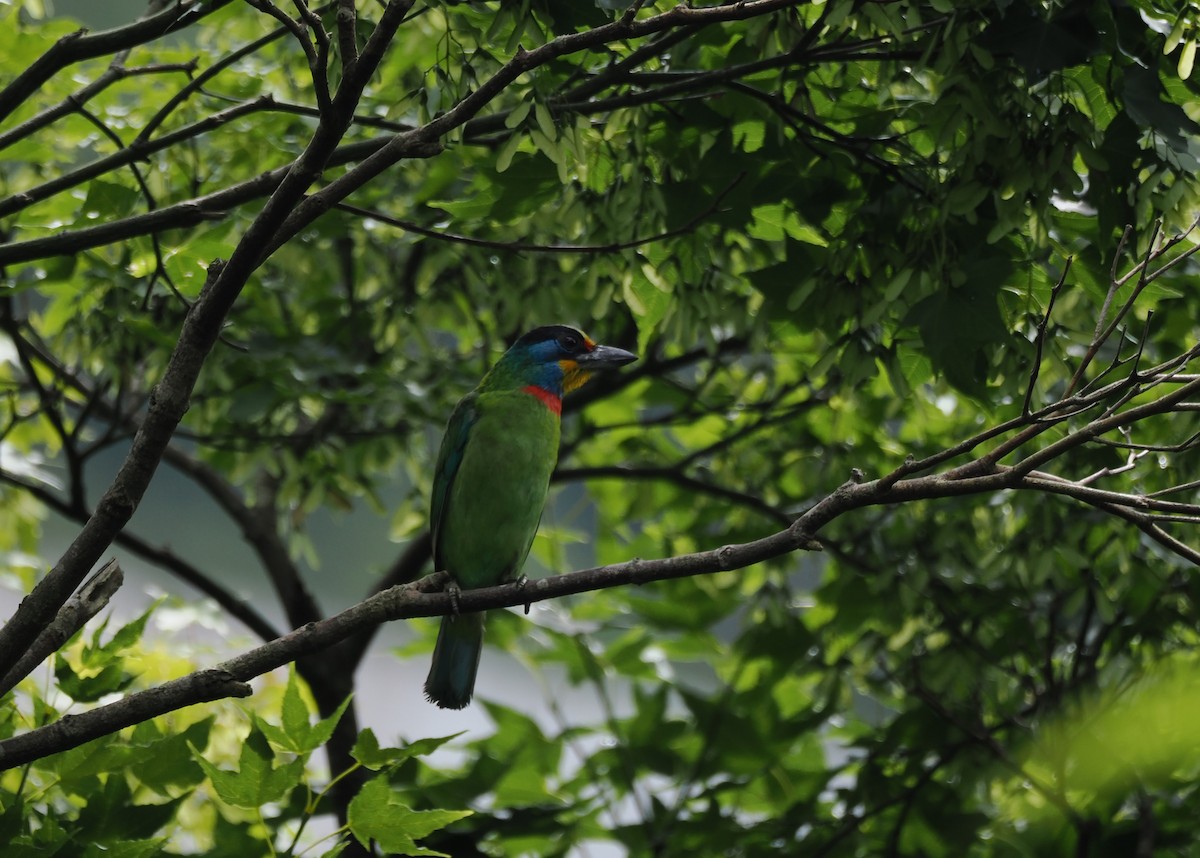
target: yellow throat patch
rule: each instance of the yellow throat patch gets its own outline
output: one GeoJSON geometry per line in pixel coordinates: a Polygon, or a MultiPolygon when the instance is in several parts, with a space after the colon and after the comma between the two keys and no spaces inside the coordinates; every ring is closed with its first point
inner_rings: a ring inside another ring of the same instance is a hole
{"type": "MultiPolygon", "coordinates": [[[[592,376],[594,372],[580,368],[578,362],[572,359],[565,359],[558,362],[563,374],[563,393],[568,393],[584,385],[592,376]]],[[[595,348],[596,344],[591,338],[584,335],[584,341],[589,351],[595,348]]]]}

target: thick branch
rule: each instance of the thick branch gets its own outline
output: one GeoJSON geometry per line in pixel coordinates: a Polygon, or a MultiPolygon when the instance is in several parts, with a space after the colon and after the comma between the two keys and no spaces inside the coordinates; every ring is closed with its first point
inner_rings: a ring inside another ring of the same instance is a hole
{"type": "MultiPolygon", "coordinates": [[[[118,702],[70,718],[70,730],[60,728],[61,721],[0,743],[0,770],[16,767],[50,753],[62,751],[171,710],[242,691],[237,684],[327,648],[356,633],[390,620],[445,615],[454,610],[451,594],[439,591],[447,579],[441,572],[413,583],[384,591],[328,619],[308,625],[208,670],[129,696],[118,702]],[[212,682],[197,682],[200,677],[223,677],[225,693],[215,694],[212,682]]],[[[464,591],[457,598],[457,610],[467,612],[518,605],[608,587],[683,577],[739,568],[815,544],[798,529],[790,528],[753,542],[655,561],[633,561],[530,582],[464,591]]]]}
{"type": "Polygon", "coordinates": [[[132,695],[114,703],[77,715],[68,715],[46,726],[12,738],[0,750],[0,767],[11,768],[71,748],[161,715],[195,704],[232,697],[246,697],[252,694],[251,686],[235,680],[219,669],[196,672],[158,687],[146,696],[132,695]]]}

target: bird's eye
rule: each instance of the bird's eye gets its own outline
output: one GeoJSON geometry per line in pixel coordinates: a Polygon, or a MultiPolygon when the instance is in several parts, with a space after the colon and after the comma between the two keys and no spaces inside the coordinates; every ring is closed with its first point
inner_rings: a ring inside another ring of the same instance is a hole
{"type": "Polygon", "coordinates": [[[573,354],[579,351],[582,345],[580,339],[576,336],[572,334],[563,334],[558,339],[558,344],[563,351],[569,354],[573,354]]]}

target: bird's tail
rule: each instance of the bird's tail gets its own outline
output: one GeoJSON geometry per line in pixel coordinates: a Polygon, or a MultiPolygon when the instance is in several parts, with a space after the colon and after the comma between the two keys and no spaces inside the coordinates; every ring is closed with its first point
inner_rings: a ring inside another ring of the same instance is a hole
{"type": "Polygon", "coordinates": [[[467,706],[471,700],[482,650],[484,623],[484,615],[479,613],[443,617],[435,647],[430,672],[423,688],[427,699],[441,708],[452,709],[461,709],[467,706]]]}

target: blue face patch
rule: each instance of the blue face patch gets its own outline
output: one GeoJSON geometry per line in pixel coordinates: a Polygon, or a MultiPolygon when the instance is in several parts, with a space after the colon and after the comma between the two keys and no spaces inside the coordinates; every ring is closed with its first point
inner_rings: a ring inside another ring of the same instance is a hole
{"type": "Polygon", "coordinates": [[[560,397],[563,393],[563,371],[558,362],[566,356],[555,339],[549,339],[530,344],[515,353],[510,353],[512,359],[520,366],[523,379],[532,384],[560,397]]]}
{"type": "Polygon", "coordinates": [[[527,352],[534,362],[541,363],[556,363],[566,356],[556,340],[548,339],[534,344],[528,347],[527,352]]]}
{"type": "Polygon", "coordinates": [[[591,373],[579,372],[576,360],[594,350],[595,344],[588,337],[575,329],[564,326],[547,326],[530,332],[517,341],[502,358],[501,363],[508,372],[514,373],[523,384],[536,386],[561,399],[563,393],[581,385],[591,373]]]}

